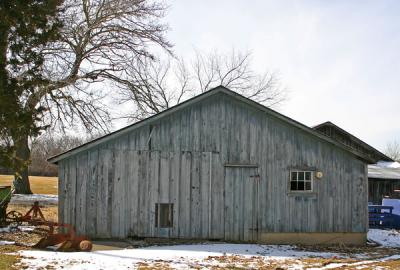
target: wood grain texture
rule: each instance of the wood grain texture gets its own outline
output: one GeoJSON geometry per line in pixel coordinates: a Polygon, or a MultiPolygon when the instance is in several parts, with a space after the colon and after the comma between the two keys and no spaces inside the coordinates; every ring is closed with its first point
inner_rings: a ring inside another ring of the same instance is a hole
{"type": "Polygon", "coordinates": [[[129,133],[60,161],[60,219],[77,225],[78,232],[101,238],[106,237],[124,238],[129,236],[148,237],[170,237],[237,240],[242,241],[256,241],[260,233],[275,232],[367,232],[367,183],[366,164],[353,155],[334,145],[310,134],[299,128],[224,94],[220,93],[175,113],[153,122],[149,125],[143,125],[129,133]],[[324,172],[323,179],[314,179],[313,192],[308,194],[295,194],[290,192],[288,184],[290,169],[300,167],[324,172]],[[160,229],[155,226],[155,203],[173,203],[173,227],[160,229]],[[246,184],[249,175],[260,175],[256,186],[246,184]],[[241,168],[239,164],[254,164],[252,168],[241,168]],[[223,164],[239,165],[228,169],[223,164]]]}

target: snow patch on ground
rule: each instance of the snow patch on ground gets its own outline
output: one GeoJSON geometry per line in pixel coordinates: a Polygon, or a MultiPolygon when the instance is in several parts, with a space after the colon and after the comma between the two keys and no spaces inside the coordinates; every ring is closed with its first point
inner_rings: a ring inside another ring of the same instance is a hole
{"type": "Polygon", "coordinates": [[[0,240],[0,246],[3,245],[12,245],[16,243],[12,241],[4,241],[0,240]]]}
{"type": "MultiPolygon", "coordinates": [[[[248,244],[197,244],[193,245],[159,246],[135,249],[113,250],[109,251],[79,252],[68,253],[45,251],[20,251],[21,257],[23,255],[22,264],[28,266],[28,269],[39,269],[48,265],[53,265],[58,269],[128,269],[137,268],[140,263],[152,264],[159,262],[167,263],[171,267],[177,269],[186,269],[196,266],[202,266],[206,268],[213,265],[219,265],[223,264],[216,256],[224,256],[237,255],[246,258],[259,257],[263,260],[283,261],[288,259],[293,260],[309,257],[322,257],[326,258],[337,257],[341,255],[334,253],[327,253],[300,251],[295,250],[290,246],[275,246],[248,244]]],[[[302,269],[300,261],[296,263],[299,268],[291,268],[294,269],[302,269]]]]}
{"type": "Polygon", "coordinates": [[[33,204],[34,201],[39,201],[40,204],[45,205],[57,205],[58,203],[58,195],[38,194],[25,195],[23,194],[13,194],[11,200],[11,204],[19,205],[23,204],[24,205],[28,204],[29,205],[33,204]]]}
{"type": "Polygon", "coordinates": [[[0,233],[6,233],[11,232],[12,228],[11,226],[7,226],[7,227],[0,228],[0,233]]]}
{"type": "MultiPolygon", "coordinates": [[[[349,268],[352,267],[356,267],[356,269],[366,269],[364,268],[370,269],[369,266],[371,264],[392,260],[396,260],[400,259],[400,255],[391,255],[393,256],[384,257],[379,259],[373,260],[366,260],[358,262],[352,263],[332,263],[322,267],[311,268],[307,268],[307,270],[315,270],[336,269],[346,269],[345,267],[349,268]]],[[[373,268],[376,269],[382,269],[380,268],[373,268]]]]}
{"type": "Polygon", "coordinates": [[[18,229],[21,231],[28,232],[33,231],[35,230],[35,226],[18,226],[18,229]]]}
{"type": "Polygon", "coordinates": [[[376,242],[384,247],[399,247],[400,249],[400,232],[395,230],[388,230],[374,229],[370,229],[368,233],[368,240],[370,240],[376,242]]]}
{"type": "MultiPolygon", "coordinates": [[[[107,250],[88,252],[70,252],[66,253],[51,251],[25,250],[19,252],[22,258],[20,266],[30,270],[43,269],[50,266],[56,269],[136,269],[140,267],[162,269],[168,267],[175,269],[210,269],[214,267],[225,268],[235,265],[245,268],[257,269],[265,263],[271,267],[282,266],[286,269],[333,269],[347,267],[358,269],[368,268],[379,262],[400,259],[400,255],[385,256],[381,258],[377,257],[369,257],[368,254],[358,253],[353,255],[330,252],[307,251],[297,250],[295,246],[279,245],[235,244],[222,243],[214,244],[207,243],[203,244],[162,246],[156,246],[115,250],[107,250]],[[310,265],[306,258],[315,258],[316,262],[320,259],[325,259],[326,264],[314,264],[310,265]],[[351,258],[351,262],[346,260],[351,258]]],[[[371,229],[368,234],[368,239],[375,241],[385,247],[400,247],[400,232],[387,230],[371,229]]]]}
{"type": "Polygon", "coordinates": [[[18,231],[18,228],[16,226],[8,225],[10,226],[0,228],[0,233],[8,233],[18,231]]]}
{"type": "Polygon", "coordinates": [[[35,226],[13,226],[9,225],[9,226],[1,228],[0,229],[0,233],[8,233],[12,232],[21,231],[28,232],[33,231],[35,230],[35,226]]]}

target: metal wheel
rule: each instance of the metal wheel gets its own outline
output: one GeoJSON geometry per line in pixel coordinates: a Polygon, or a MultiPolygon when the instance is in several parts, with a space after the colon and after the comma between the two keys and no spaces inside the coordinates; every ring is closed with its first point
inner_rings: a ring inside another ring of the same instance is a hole
{"type": "Polygon", "coordinates": [[[19,212],[17,211],[11,211],[6,214],[6,222],[11,225],[14,226],[20,226],[22,223],[22,219],[23,215],[19,212]]]}

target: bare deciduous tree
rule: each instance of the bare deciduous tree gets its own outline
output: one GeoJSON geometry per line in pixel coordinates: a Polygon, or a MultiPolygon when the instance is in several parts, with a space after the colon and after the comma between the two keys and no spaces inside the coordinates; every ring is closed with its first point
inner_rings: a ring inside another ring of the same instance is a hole
{"type": "Polygon", "coordinates": [[[399,161],[400,163],[400,143],[397,141],[392,141],[387,144],[384,153],[385,151],[385,154],[394,160],[399,161]]]}
{"type": "Polygon", "coordinates": [[[57,155],[61,153],[69,150],[101,136],[105,135],[104,133],[100,133],[90,134],[89,136],[77,135],[46,133],[34,139],[31,144],[31,159],[32,161],[29,166],[29,170],[31,175],[49,176],[57,176],[58,166],[55,165],[48,162],[47,159],[52,156],[57,155]]]}
{"type": "Polygon", "coordinates": [[[238,52],[233,50],[230,54],[220,54],[216,52],[208,54],[196,52],[194,59],[187,61],[180,58],[169,58],[165,61],[160,60],[154,61],[138,61],[132,62],[128,69],[124,70],[115,81],[120,89],[120,102],[134,102],[137,110],[125,117],[135,120],[139,120],[160,112],[189,98],[217,86],[222,85],[247,97],[268,106],[274,106],[285,100],[285,89],[281,87],[276,74],[268,72],[260,74],[254,71],[251,65],[251,54],[238,52]]]}
{"type": "Polygon", "coordinates": [[[53,176],[57,176],[58,168],[59,167],[46,161],[51,156],[59,154],[70,149],[78,146],[82,144],[86,141],[85,138],[67,135],[57,136],[50,134],[46,134],[37,138],[32,142],[31,147],[31,157],[32,161],[29,167],[30,175],[53,176]]]}
{"type": "Polygon", "coordinates": [[[139,59],[150,62],[154,58],[149,49],[150,44],[157,44],[168,51],[171,45],[164,39],[165,25],[159,23],[158,19],[164,15],[165,5],[160,3],[147,0],[68,0],[62,19],[64,25],[60,41],[45,49],[44,53],[48,55],[49,63],[46,70],[49,81],[47,85],[40,88],[32,99],[49,109],[47,121],[53,126],[59,124],[63,127],[65,123],[73,125],[76,120],[83,124],[86,129],[93,129],[106,128],[109,122],[107,109],[100,101],[110,92],[101,90],[97,87],[88,88],[88,83],[94,83],[116,78],[115,74],[123,70],[139,59]]]}

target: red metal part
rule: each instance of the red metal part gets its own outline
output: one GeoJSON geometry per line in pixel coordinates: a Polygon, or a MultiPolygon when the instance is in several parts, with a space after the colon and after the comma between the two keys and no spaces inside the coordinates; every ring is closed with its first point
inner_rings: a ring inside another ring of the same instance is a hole
{"type": "Polygon", "coordinates": [[[90,251],[92,248],[92,244],[87,236],[77,236],[75,231],[72,225],[68,224],[62,224],[54,222],[48,221],[44,221],[42,222],[37,222],[36,226],[37,225],[42,225],[49,226],[49,231],[48,235],[40,240],[34,247],[39,248],[45,248],[49,246],[55,246],[61,244],[57,249],[57,251],[90,251]],[[67,233],[54,233],[55,227],[62,227],[67,229],[67,233]]]}
{"type": "Polygon", "coordinates": [[[43,249],[52,246],[61,245],[56,249],[59,251],[90,251],[92,248],[92,244],[88,237],[84,236],[77,236],[74,228],[71,224],[66,224],[49,221],[46,220],[42,212],[38,201],[35,201],[30,210],[24,215],[18,212],[14,211],[9,212],[10,215],[11,213],[9,222],[14,222],[19,225],[23,222],[26,222],[31,225],[38,226],[48,226],[49,230],[48,235],[40,240],[34,247],[43,249]],[[62,234],[61,232],[55,233],[55,227],[61,228],[65,228],[67,232],[62,234]]]}
{"type": "Polygon", "coordinates": [[[22,218],[23,221],[33,222],[38,221],[46,221],[46,220],[40,208],[38,200],[37,202],[36,200],[31,208],[22,218]],[[32,214],[32,215],[29,214],[33,213],[32,214]]]}
{"type": "Polygon", "coordinates": [[[46,222],[46,220],[42,212],[38,201],[35,201],[34,203],[28,212],[24,215],[19,212],[15,211],[11,211],[7,213],[7,221],[10,223],[15,223],[19,226],[22,222],[26,222],[31,225],[37,225],[37,223],[46,222]]]}

